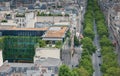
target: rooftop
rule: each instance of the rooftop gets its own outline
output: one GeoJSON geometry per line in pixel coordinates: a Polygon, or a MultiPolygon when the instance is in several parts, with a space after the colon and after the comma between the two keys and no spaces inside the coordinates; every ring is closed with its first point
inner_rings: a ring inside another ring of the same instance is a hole
{"type": "Polygon", "coordinates": [[[70,22],[57,22],[59,23],[54,23],[54,25],[61,26],[69,26],[70,24],[70,22]]]}
{"type": "Polygon", "coordinates": [[[17,26],[17,24],[12,20],[7,20],[7,22],[1,22],[0,25],[5,26],[17,26]]]}
{"type": "Polygon", "coordinates": [[[43,57],[47,58],[50,57],[60,59],[60,49],[54,48],[36,48],[36,52],[35,56],[38,57],[43,57]]]}
{"type": "Polygon", "coordinates": [[[8,71],[11,67],[10,65],[6,64],[2,65],[0,68],[0,72],[4,72],[8,71]]]}
{"type": "Polygon", "coordinates": [[[115,12],[120,12],[120,4],[115,4],[113,8],[114,11],[115,9],[115,12]]]}
{"type": "Polygon", "coordinates": [[[46,33],[45,32],[45,36],[44,34],[43,37],[52,38],[59,38],[64,37],[65,34],[68,29],[69,28],[64,26],[60,27],[54,26],[55,27],[50,27],[46,33]]]}
{"type": "Polygon", "coordinates": [[[115,21],[116,26],[120,28],[120,20],[116,20],[118,21],[115,21]]]}
{"type": "Polygon", "coordinates": [[[49,57],[43,60],[36,60],[36,62],[34,63],[40,64],[40,65],[45,67],[50,66],[60,66],[61,64],[61,63],[60,59],[52,58],[49,57]]]}
{"type": "Polygon", "coordinates": [[[45,27],[49,27],[53,25],[52,24],[48,22],[36,22],[34,27],[37,28],[45,27]]]}
{"type": "Polygon", "coordinates": [[[50,67],[56,67],[60,66],[61,62],[60,59],[50,58],[48,58],[43,61],[39,60],[34,63],[10,63],[7,61],[3,62],[5,63],[0,67],[0,76],[2,75],[3,76],[3,75],[6,76],[7,73],[9,76],[15,76],[13,75],[20,76],[18,75],[23,76],[32,76],[30,75],[39,76],[43,75],[46,76],[50,76],[55,74],[56,72],[55,73],[54,69],[47,69],[50,67]]]}
{"type": "Polygon", "coordinates": [[[30,30],[28,31],[33,30],[40,31],[44,31],[48,30],[48,27],[38,28],[19,28],[12,26],[14,27],[6,27],[0,26],[0,30],[30,30]]]}

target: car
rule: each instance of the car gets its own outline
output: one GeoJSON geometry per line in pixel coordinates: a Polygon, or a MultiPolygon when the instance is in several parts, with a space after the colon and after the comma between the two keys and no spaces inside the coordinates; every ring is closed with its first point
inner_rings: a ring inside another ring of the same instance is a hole
{"type": "Polygon", "coordinates": [[[101,66],[100,62],[99,65],[100,66],[101,66]]]}
{"type": "Polygon", "coordinates": [[[98,57],[101,57],[101,54],[100,49],[97,49],[96,53],[98,57]]]}

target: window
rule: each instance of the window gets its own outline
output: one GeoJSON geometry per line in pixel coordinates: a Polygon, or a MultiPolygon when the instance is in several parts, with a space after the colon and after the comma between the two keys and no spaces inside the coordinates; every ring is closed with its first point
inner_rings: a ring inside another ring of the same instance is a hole
{"type": "Polygon", "coordinates": [[[19,24],[20,26],[21,28],[21,24],[19,24]]]}
{"type": "Polygon", "coordinates": [[[22,19],[22,22],[24,22],[24,19],[22,19]]]}
{"type": "Polygon", "coordinates": [[[51,67],[48,67],[48,70],[51,70],[51,67]]]}

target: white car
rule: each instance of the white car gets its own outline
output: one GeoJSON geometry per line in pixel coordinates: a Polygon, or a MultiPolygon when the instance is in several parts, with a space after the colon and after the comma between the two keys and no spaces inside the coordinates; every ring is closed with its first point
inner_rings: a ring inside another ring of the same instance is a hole
{"type": "Polygon", "coordinates": [[[96,53],[98,57],[101,57],[101,54],[100,49],[97,49],[96,53]]]}

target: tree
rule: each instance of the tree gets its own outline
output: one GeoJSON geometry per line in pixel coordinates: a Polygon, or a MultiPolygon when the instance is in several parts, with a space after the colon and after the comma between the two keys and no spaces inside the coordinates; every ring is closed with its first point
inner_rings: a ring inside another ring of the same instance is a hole
{"type": "Polygon", "coordinates": [[[90,76],[89,73],[85,68],[81,67],[79,69],[79,76],[90,76]]]}
{"type": "Polygon", "coordinates": [[[74,46],[79,46],[80,44],[80,43],[79,39],[75,36],[74,37],[74,46]]]}
{"type": "Polygon", "coordinates": [[[67,37],[70,37],[71,34],[69,29],[66,34],[67,37]]]}
{"type": "Polygon", "coordinates": [[[104,36],[104,35],[108,37],[108,32],[106,28],[106,27],[103,26],[103,28],[100,24],[99,26],[101,27],[98,27],[98,33],[100,36],[100,37],[104,36]]]}
{"type": "Polygon", "coordinates": [[[92,63],[90,56],[91,57],[89,54],[86,54],[84,53],[88,51],[84,50],[83,49],[84,54],[83,52],[82,55],[81,59],[79,63],[79,68],[81,68],[81,66],[85,69],[86,69],[89,74],[89,76],[91,76],[93,72],[92,63]]]}
{"type": "Polygon", "coordinates": [[[88,50],[90,52],[88,53],[92,55],[93,52],[95,52],[96,48],[93,44],[93,43],[91,39],[87,37],[86,37],[84,38],[83,38],[81,42],[82,42],[83,46],[84,51],[85,50],[88,50]]]}
{"type": "Polygon", "coordinates": [[[77,72],[78,68],[76,68],[72,70],[72,76],[79,76],[78,71],[77,72]]]}
{"type": "Polygon", "coordinates": [[[5,23],[9,22],[7,20],[2,20],[1,22],[5,23]]]}
{"type": "Polygon", "coordinates": [[[111,67],[108,69],[107,69],[106,73],[107,71],[106,75],[111,76],[119,76],[120,74],[120,68],[118,67],[111,67]]]}
{"type": "Polygon", "coordinates": [[[3,37],[0,37],[0,50],[3,49],[3,37]]]}
{"type": "Polygon", "coordinates": [[[100,41],[100,45],[103,46],[111,46],[112,44],[110,40],[104,35],[101,39],[100,41]]]}
{"type": "Polygon", "coordinates": [[[45,47],[46,46],[46,42],[43,40],[39,40],[39,47],[45,47]]]}
{"type": "Polygon", "coordinates": [[[59,76],[72,76],[71,72],[68,66],[64,65],[61,65],[59,69],[59,76]]]}
{"type": "Polygon", "coordinates": [[[37,12],[37,16],[40,16],[40,12],[37,12]]]}
{"type": "Polygon", "coordinates": [[[113,54],[113,49],[114,51],[113,47],[109,46],[103,46],[101,49],[102,55],[105,55],[112,52],[113,54]]]}
{"type": "Polygon", "coordinates": [[[75,73],[77,75],[71,75],[74,76],[90,76],[88,71],[83,67],[81,66],[82,67],[73,69],[72,73],[75,73]]]}
{"type": "Polygon", "coordinates": [[[90,38],[93,39],[94,38],[94,34],[93,30],[89,27],[87,27],[86,29],[85,27],[84,34],[85,36],[90,38]]]}
{"type": "Polygon", "coordinates": [[[55,44],[56,49],[57,48],[61,48],[62,46],[62,41],[57,41],[55,44]]]}

